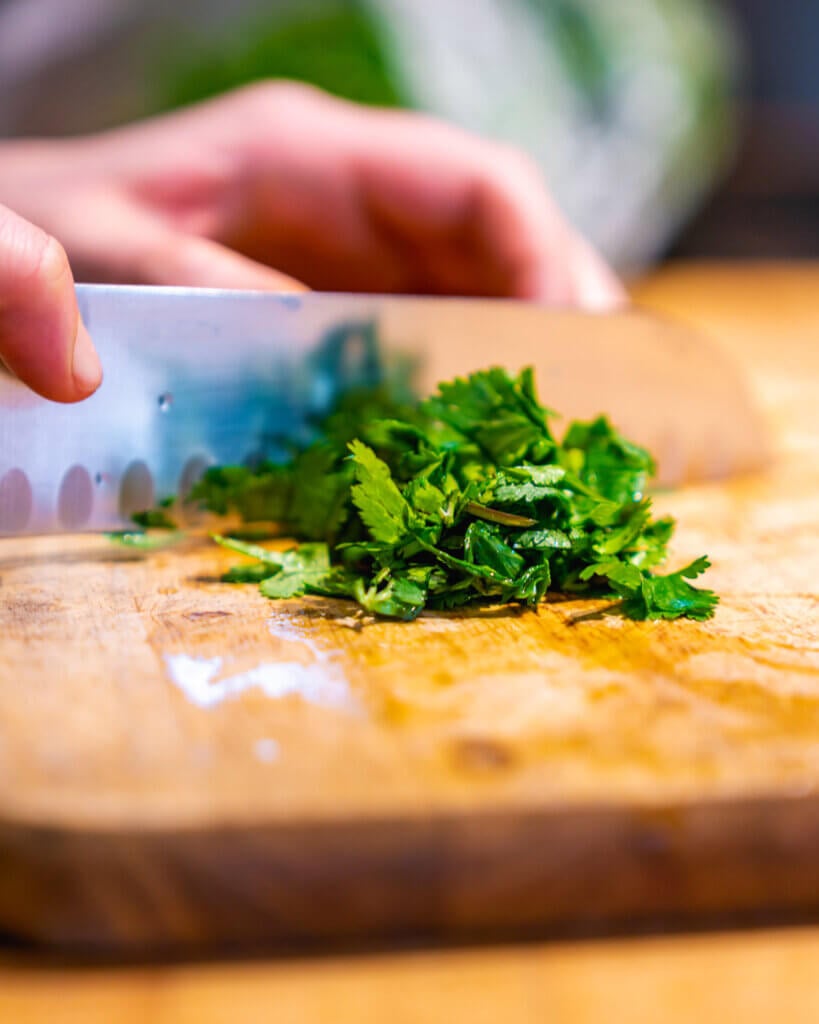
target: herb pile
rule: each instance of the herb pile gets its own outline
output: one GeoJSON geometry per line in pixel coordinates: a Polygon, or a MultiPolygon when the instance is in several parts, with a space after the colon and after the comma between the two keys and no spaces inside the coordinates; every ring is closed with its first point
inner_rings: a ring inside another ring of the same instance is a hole
{"type": "Polygon", "coordinates": [[[658,576],[654,571],[665,559],[674,524],[671,518],[653,518],[645,487],[655,468],[649,453],[621,436],[605,418],[572,423],[560,441],[550,429],[550,413],[537,401],[530,369],[515,378],[498,368],[440,385],[436,394],[423,402],[396,399],[387,389],[348,395],[320,426],[316,440],[283,465],[266,463],[257,468],[215,467],[207,472],[190,496],[215,514],[237,513],[246,521],[273,521],[301,544],[279,552],[233,537],[216,537],[217,542],[254,560],[231,569],[223,579],[235,583],[255,582],[269,599],[314,594],[354,599],[369,614],[412,620],[424,609],[452,609],[484,603],[538,604],[547,593],[612,598],[619,612],[635,619],[710,618],[718,598],[690,583],[710,565],[704,556],[676,573],[658,576]]]}

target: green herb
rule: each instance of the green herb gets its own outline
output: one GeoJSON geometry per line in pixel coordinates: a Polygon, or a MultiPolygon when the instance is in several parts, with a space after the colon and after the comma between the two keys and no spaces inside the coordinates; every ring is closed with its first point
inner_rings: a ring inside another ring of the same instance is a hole
{"type": "Polygon", "coordinates": [[[133,514],[131,518],[135,525],[144,529],[176,530],[177,526],[175,522],[171,517],[166,510],[167,506],[161,504],[157,508],[144,511],[133,514]]]}
{"type": "Polygon", "coordinates": [[[108,531],[105,535],[108,539],[119,546],[146,552],[157,550],[175,545],[186,537],[183,531],[163,531],[159,533],[147,533],[141,530],[108,531]]]}
{"type": "Polygon", "coordinates": [[[514,378],[498,368],[440,385],[434,397],[420,402],[399,401],[383,389],[346,397],[321,427],[316,440],[284,465],[265,464],[255,470],[225,466],[209,469],[191,496],[215,513],[239,512],[246,521],[274,521],[302,544],[282,551],[217,536],[216,541],[254,561],[231,569],[224,578],[230,582],[256,582],[270,599],[312,594],[352,598],[371,614],[412,620],[424,609],[449,609],[484,603],[538,604],[548,592],[612,599],[617,610],[634,619],[710,617],[718,597],[690,583],[710,565],[705,557],[668,576],[655,575],[653,570],[665,560],[674,524],[669,518],[654,519],[645,489],[655,467],[650,454],[618,433],[605,417],[571,425],[560,442],[551,431],[550,413],[538,402],[530,369],[514,378]]]}

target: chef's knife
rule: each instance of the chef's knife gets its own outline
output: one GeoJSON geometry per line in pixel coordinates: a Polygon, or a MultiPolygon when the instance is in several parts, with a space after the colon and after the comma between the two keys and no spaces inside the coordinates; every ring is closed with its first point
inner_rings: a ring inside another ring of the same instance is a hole
{"type": "Polygon", "coordinates": [[[607,413],[622,430],[659,454],[660,483],[670,484],[753,469],[764,460],[764,433],[736,369],[714,346],[684,328],[635,312],[593,315],[504,300],[437,299],[309,293],[292,295],[227,291],[86,285],[76,288],[82,316],[100,352],[106,378],[98,392],[79,406],[63,406],[39,398],[8,376],[0,376],[0,534],[110,529],[127,525],[130,515],[171,494],[185,493],[209,464],[246,462],[282,454],[284,442],[308,437],[311,422],[347,387],[377,382],[392,363],[409,356],[419,389],[427,391],[439,380],[497,364],[512,370],[533,364],[542,400],[569,417],[607,413]]]}

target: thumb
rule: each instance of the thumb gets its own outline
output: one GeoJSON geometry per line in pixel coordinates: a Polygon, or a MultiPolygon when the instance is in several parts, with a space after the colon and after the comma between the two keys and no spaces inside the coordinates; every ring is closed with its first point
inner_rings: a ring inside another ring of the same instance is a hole
{"type": "Polygon", "coordinates": [[[35,391],[47,398],[63,402],[77,401],[90,395],[100,384],[102,373],[99,361],[90,338],[80,319],[75,295],[73,278],[65,252],[55,239],[0,205],[0,358],[11,371],[35,391]]]}

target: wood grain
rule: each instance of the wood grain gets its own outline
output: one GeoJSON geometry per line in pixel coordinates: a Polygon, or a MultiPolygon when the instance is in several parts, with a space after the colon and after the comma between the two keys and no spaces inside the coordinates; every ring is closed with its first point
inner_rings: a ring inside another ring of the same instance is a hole
{"type": "MultiPolygon", "coordinates": [[[[553,925],[594,916],[634,919],[644,914],[819,907],[819,591],[819,348],[819,273],[768,285],[737,277],[742,303],[724,303],[732,281],[716,272],[703,285],[702,319],[731,357],[742,362],[775,436],[776,460],[766,473],[725,484],[702,485],[657,498],[680,522],[674,562],[708,551],[715,563],[708,582],[724,595],[713,623],[625,623],[613,618],[576,619],[585,606],[554,602],[536,614],[503,611],[352,628],[347,606],[318,601],[271,605],[250,588],[228,588],[213,581],[231,558],[201,541],[136,560],[89,537],[0,543],[0,926],[45,944],[138,947],[247,940],[384,935],[423,930],[444,934],[553,925]]],[[[674,313],[673,279],[658,301],[674,313]]]]}
{"type": "Polygon", "coordinates": [[[28,962],[0,961],[0,1019],[20,1024],[145,1024],[235,1024],[275,1018],[277,1024],[477,1024],[543,1024],[597,1024],[616,1020],[635,1024],[720,1024],[728,1019],[753,1024],[785,1021],[789,1024],[814,1024],[819,1017],[819,982],[815,974],[819,952],[819,929],[658,938],[367,956],[132,967],[73,968],[28,962]]]}

